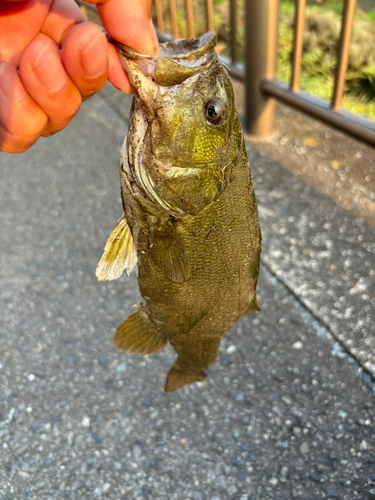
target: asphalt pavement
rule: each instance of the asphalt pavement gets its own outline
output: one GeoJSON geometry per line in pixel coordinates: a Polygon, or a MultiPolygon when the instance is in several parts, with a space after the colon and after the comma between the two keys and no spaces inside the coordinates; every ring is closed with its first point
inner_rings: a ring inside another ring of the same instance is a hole
{"type": "Polygon", "coordinates": [[[167,394],[163,392],[164,379],[175,356],[170,346],[152,356],[127,355],[111,345],[115,329],[140,301],[135,272],[114,282],[98,283],[94,273],[107,239],[121,214],[118,171],[119,151],[126,131],[130,99],[107,86],[100,94],[84,104],[78,116],[63,132],[38,142],[31,150],[21,155],[0,154],[0,299],[3,307],[0,317],[0,500],[30,499],[203,500],[375,499],[375,294],[375,229],[362,217],[344,208],[266,155],[255,143],[246,144],[255,186],[264,243],[258,292],[262,312],[241,319],[223,338],[219,355],[206,380],[167,394]]]}

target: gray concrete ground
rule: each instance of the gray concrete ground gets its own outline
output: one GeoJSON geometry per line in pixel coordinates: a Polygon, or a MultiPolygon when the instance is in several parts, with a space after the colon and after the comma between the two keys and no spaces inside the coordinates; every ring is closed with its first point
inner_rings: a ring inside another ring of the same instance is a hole
{"type": "Polygon", "coordinates": [[[264,242],[258,298],[263,311],[241,319],[223,339],[219,355],[206,380],[170,394],[163,393],[164,378],[175,356],[170,347],[150,357],[129,356],[113,348],[111,336],[139,300],[135,274],[110,283],[97,283],[94,273],[106,240],[121,213],[118,176],[119,149],[125,133],[129,99],[108,88],[87,103],[71,125],[53,138],[42,140],[23,156],[0,155],[0,298],[3,306],[0,321],[0,499],[131,499],[258,500],[317,499],[370,500],[375,498],[375,421],[374,270],[375,230],[365,220],[345,210],[269,158],[255,143],[247,146],[255,183],[264,242]]]}

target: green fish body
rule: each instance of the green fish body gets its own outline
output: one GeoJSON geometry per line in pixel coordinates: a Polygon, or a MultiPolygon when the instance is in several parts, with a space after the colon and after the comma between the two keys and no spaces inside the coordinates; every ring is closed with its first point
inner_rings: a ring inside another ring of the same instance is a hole
{"type": "Polygon", "coordinates": [[[202,380],[206,377],[205,369],[216,360],[221,338],[240,317],[259,309],[256,296],[261,240],[254,189],[231,81],[215,52],[216,35],[210,31],[200,38],[162,44],[160,57],[141,55],[117,43],[124,67],[136,92],[131,111],[129,131],[121,152],[120,167],[121,189],[124,213],[109,240],[97,271],[98,279],[114,279],[125,269],[130,271],[138,260],[138,283],[143,300],[139,307],[117,330],[114,337],[114,344],[125,351],[146,354],[156,352],[170,342],[178,355],[168,375],[165,390],[172,391],[190,382],[202,380]]]}

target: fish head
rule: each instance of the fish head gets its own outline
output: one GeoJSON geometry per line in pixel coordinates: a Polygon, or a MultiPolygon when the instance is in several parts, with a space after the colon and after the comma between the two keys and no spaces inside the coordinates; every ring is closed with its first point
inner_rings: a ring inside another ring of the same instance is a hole
{"type": "MultiPolygon", "coordinates": [[[[149,174],[153,177],[152,165],[171,177],[182,176],[194,171],[211,172],[215,180],[213,184],[209,179],[208,184],[218,185],[205,196],[206,201],[212,199],[213,193],[222,182],[220,174],[227,165],[234,160],[243,139],[236,108],[233,87],[227,72],[219,60],[215,52],[216,36],[215,32],[209,32],[199,38],[161,44],[159,57],[142,55],[117,43],[117,46],[123,65],[136,92],[135,103],[139,114],[146,123],[143,150],[144,157],[143,161],[149,170],[149,174]]],[[[180,188],[186,190],[186,185],[180,188]]]]}

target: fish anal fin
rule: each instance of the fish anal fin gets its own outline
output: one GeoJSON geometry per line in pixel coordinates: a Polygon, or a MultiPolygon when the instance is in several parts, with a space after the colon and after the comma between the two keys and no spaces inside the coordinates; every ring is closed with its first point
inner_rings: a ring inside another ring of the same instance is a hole
{"type": "Polygon", "coordinates": [[[128,317],[126,321],[121,324],[117,329],[114,335],[113,342],[118,349],[131,353],[144,354],[152,354],[157,352],[167,345],[166,339],[150,320],[146,312],[142,306],[128,317]]]}
{"type": "Polygon", "coordinates": [[[189,364],[183,361],[178,357],[170,369],[168,373],[166,383],[164,388],[166,392],[174,391],[190,383],[204,380],[207,376],[206,372],[201,368],[189,364]]]}
{"type": "Polygon", "coordinates": [[[190,275],[190,266],[185,247],[184,242],[171,221],[168,221],[160,227],[154,227],[150,229],[150,251],[149,256],[151,264],[163,271],[168,278],[175,282],[181,282],[187,280],[190,275]]]}
{"type": "Polygon", "coordinates": [[[124,215],[119,220],[115,228],[108,239],[102,256],[96,270],[96,276],[99,281],[113,280],[119,278],[126,268],[128,276],[134,268],[137,262],[137,257],[133,238],[124,215]]]}

